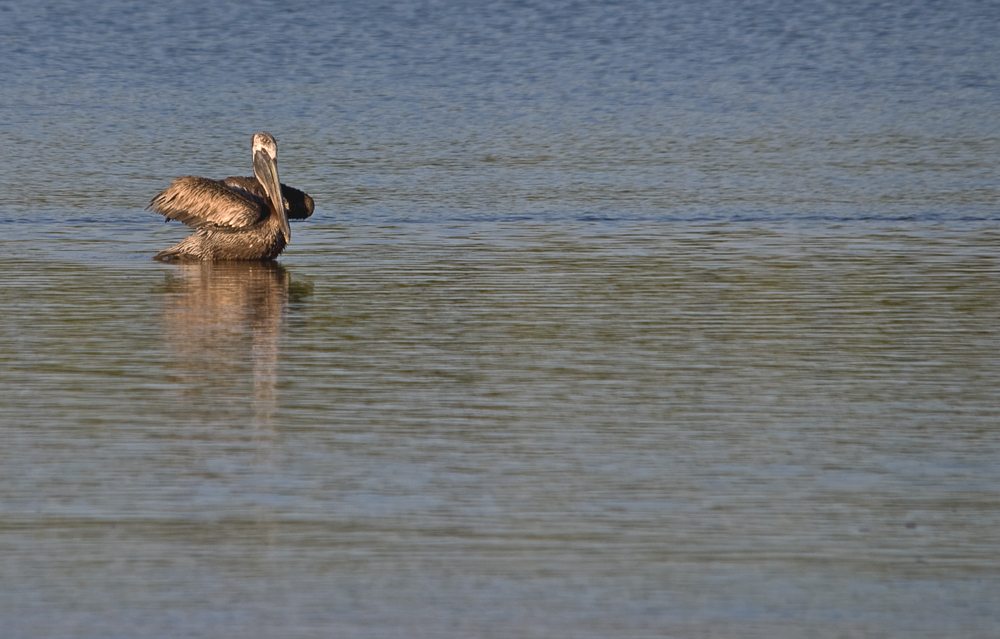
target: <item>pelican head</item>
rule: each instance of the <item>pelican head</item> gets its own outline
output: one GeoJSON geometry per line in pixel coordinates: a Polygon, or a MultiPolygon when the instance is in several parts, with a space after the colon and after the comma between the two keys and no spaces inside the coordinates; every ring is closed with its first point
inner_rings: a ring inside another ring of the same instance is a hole
{"type": "Polygon", "coordinates": [[[254,173],[257,179],[265,189],[272,202],[274,209],[278,214],[280,224],[286,243],[290,241],[290,229],[279,180],[277,168],[277,157],[276,142],[272,135],[265,132],[261,132],[254,135],[252,145],[254,173]]]}

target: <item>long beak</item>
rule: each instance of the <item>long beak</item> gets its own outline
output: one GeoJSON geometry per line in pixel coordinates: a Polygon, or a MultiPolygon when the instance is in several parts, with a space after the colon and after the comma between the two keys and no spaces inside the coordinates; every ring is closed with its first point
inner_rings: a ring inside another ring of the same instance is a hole
{"type": "Polygon", "coordinates": [[[266,191],[272,202],[274,209],[278,214],[282,232],[286,242],[290,242],[290,228],[284,203],[284,198],[282,197],[278,175],[276,158],[272,157],[265,149],[258,149],[254,152],[253,161],[255,175],[266,191]]]}

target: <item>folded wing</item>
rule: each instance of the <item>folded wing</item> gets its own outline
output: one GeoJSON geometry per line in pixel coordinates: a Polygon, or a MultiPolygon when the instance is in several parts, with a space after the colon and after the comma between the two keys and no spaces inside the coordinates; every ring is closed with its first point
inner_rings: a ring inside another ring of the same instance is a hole
{"type": "MultiPolygon", "coordinates": [[[[311,216],[314,211],[314,201],[309,195],[298,189],[281,184],[281,190],[285,205],[287,217],[291,219],[305,219],[311,216]]],[[[266,201],[267,193],[256,177],[235,176],[226,178],[222,182],[229,187],[247,192],[266,201]]]]}

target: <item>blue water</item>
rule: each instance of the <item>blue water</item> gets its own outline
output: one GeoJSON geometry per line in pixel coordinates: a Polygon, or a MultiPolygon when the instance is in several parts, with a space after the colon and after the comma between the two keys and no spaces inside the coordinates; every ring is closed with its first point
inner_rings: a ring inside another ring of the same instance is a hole
{"type": "Polygon", "coordinates": [[[0,10],[0,637],[993,637],[1000,634],[1000,520],[1000,328],[1000,3],[994,2],[583,2],[153,3],[16,3],[0,10]],[[148,259],[190,232],[143,209],[175,176],[250,174],[250,136],[264,129],[277,137],[281,180],[313,195],[318,211],[294,229],[279,265],[175,265],[148,259]]]}
{"type": "Polygon", "coordinates": [[[398,3],[272,5],[215,3],[12,5],[3,8],[2,135],[7,154],[0,205],[5,213],[71,206],[133,220],[150,195],[177,171],[209,176],[246,172],[246,138],[267,129],[281,141],[282,169],[321,201],[328,215],[410,219],[589,216],[618,219],[876,217],[996,220],[998,137],[996,121],[1000,27],[995,3],[634,2],[618,3],[398,3]]]}

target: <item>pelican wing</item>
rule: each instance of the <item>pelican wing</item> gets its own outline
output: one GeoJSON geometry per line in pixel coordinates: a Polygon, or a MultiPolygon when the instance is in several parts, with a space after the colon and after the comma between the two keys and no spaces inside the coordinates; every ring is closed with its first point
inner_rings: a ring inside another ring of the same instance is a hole
{"type": "Polygon", "coordinates": [[[148,207],[170,219],[177,220],[196,228],[209,227],[232,230],[242,229],[264,220],[270,213],[267,200],[245,190],[232,188],[222,182],[194,176],[183,176],[174,180],[169,187],[152,199],[148,207]]]}
{"type": "MultiPolygon", "coordinates": [[[[288,219],[305,219],[311,216],[314,211],[314,201],[309,195],[298,189],[281,184],[281,190],[288,219]]],[[[232,188],[241,190],[256,196],[266,201],[268,197],[265,190],[256,177],[235,176],[226,178],[222,182],[232,188]]]]}

